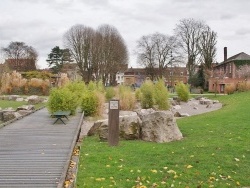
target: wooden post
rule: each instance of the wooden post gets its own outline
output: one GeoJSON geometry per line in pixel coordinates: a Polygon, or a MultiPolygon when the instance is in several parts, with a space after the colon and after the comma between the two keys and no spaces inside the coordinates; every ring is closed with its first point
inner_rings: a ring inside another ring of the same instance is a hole
{"type": "Polygon", "coordinates": [[[108,130],[108,142],[110,146],[114,146],[118,145],[119,141],[119,100],[111,100],[109,103],[109,107],[108,130]]]}

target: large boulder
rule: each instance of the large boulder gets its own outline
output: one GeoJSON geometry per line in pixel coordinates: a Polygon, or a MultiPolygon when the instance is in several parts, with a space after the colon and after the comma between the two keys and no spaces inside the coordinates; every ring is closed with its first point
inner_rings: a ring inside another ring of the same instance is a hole
{"type": "Polygon", "coordinates": [[[35,106],[33,105],[23,105],[19,107],[18,106],[17,111],[22,110],[30,110],[28,111],[32,110],[35,110],[35,106]]]}
{"type": "Polygon", "coordinates": [[[3,121],[6,122],[16,118],[21,117],[21,116],[18,112],[8,111],[9,112],[5,112],[3,115],[3,121]]]}
{"type": "Polygon", "coordinates": [[[28,102],[28,104],[34,104],[32,105],[40,103],[44,101],[44,99],[38,96],[34,95],[27,97],[27,99],[26,99],[28,102]]]}
{"type": "Polygon", "coordinates": [[[138,139],[140,138],[140,134],[141,120],[137,115],[133,115],[129,116],[125,116],[119,117],[119,123],[120,133],[120,137],[125,139],[128,140],[133,140],[138,139]]]}
{"type": "Polygon", "coordinates": [[[141,136],[142,140],[147,141],[162,143],[165,142],[170,142],[175,140],[179,140],[183,138],[182,134],[179,129],[177,125],[174,117],[172,112],[168,111],[156,111],[152,113],[151,113],[146,116],[143,116],[142,120],[141,131],[141,136]]]}
{"type": "Polygon", "coordinates": [[[98,134],[99,128],[104,124],[108,124],[108,120],[106,119],[104,120],[99,120],[95,121],[93,125],[88,132],[87,135],[90,136],[98,134]]]}
{"type": "MultiPolygon", "coordinates": [[[[140,135],[140,130],[141,122],[140,118],[136,115],[130,115],[132,116],[126,115],[124,116],[120,116],[119,119],[119,135],[121,139],[131,140],[135,139],[139,139],[140,135]]],[[[89,130],[87,135],[89,136],[97,134],[99,136],[100,140],[104,141],[108,139],[108,119],[104,119],[106,120],[99,120],[94,123],[90,130],[89,130]]]]}

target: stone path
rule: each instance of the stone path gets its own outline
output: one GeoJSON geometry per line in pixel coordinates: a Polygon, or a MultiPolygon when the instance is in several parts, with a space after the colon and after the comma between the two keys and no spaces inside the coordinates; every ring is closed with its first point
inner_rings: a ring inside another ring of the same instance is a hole
{"type": "Polygon", "coordinates": [[[66,125],[59,121],[53,125],[55,119],[50,117],[48,112],[45,108],[30,115],[12,123],[0,129],[0,187],[12,187],[10,188],[19,187],[44,187],[42,188],[62,187],[66,174],[70,160],[71,154],[75,144],[82,123],[83,117],[81,113],[77,113],[76,116],[69,117],[69,121],[65,119],[66,125]]]}

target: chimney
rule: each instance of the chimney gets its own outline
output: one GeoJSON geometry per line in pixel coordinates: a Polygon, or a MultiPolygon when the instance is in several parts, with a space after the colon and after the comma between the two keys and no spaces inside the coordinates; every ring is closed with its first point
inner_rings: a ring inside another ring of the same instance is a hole
{"type": "Polygon", "coordinates": [[[227,59],[227,47],[224,47],[224,63],[227,59]]]}

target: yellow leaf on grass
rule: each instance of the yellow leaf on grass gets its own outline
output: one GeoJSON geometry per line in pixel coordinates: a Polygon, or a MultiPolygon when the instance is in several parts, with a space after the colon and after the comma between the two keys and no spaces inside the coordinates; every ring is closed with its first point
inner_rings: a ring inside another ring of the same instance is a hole
{"type": "Polygon", "coordinates": [[[97,178],[94,180],[99,181],[104,181],[106,179],[104,178],[97,178]]]}
{"type": "Polygon", "coordinates": [[[157,173],[157,170],[154,169],[150,171],[153,173],[157,173]]]}
{"type": "Polygon", "coordinates": [[[235,162],[236,160],[237,162],[241,160],[237,158],[235,158],[235,162]]]}
{"type": "Polygon", "coordinates": [[[240,186],[240,182],[238,181],[237,180],[236,185],[240,186]]]}
{"type": "Polygon", "coordinates": [[[188,169],[194,167],[192,165],[188,165],[187,167],[188,169]]]}

